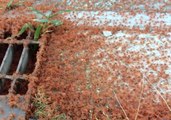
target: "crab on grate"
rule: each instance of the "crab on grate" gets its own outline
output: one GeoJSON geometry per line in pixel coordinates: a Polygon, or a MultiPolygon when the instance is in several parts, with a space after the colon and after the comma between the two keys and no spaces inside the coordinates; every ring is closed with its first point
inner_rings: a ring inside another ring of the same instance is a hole
{"type": "Polygon", "coordinates": [[[34,69],[36,60],[36,55],[39,48],[39,43],[38,41],[28,40],[27,39],[19,40],[13,39],[9,40],[5,39],[1,39],[0,42],[0,119],[5,119],[13,117],[12,119],[17,120],[21,118],[25,119],[26,115],[26,112],[20,108],[15,106],[16,107],[11,107],[9,103],[8,104],[10,94],[14,95],[15,96],[19,95],[18,102],[22,103],[27,106],[30,105],[26,102],[25,104],[25,96],[29,88],[28,87],[29,81],[26,79],[28,79],[28,75],[32,73],[34,69]]]}

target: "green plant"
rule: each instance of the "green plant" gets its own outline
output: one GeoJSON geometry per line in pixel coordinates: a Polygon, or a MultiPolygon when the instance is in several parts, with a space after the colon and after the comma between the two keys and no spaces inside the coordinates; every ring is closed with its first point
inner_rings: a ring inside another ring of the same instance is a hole
{"type": "Polygon", "coordinates": [[[34,28],[32,24],[28,23],[27,23],[22,27],[17,36],[19,36],[23,34],[27,29],[32,30],[30,31],[34,33],[34,40],[36,40],[37,41],[40,37],[42,35],[49,32],[51,32],[53,31],[49,29],[52,28],[52,27],[62,25],[62,22],[59,20],[54,19],[55,16],[61,13],[65,12],[69,12],[69,10],[59,11],[55,13],[52,12],[52,10],[48,10],[48,11],[44,13],[40,11],[35,9],[36,8],[30,7],[30,8],[34,14],[35,14],[36,18],[32,20],[38,23],[38,25],[34,28]]]}
{"type": "Polygon", "coordinates": [[[42,89],[38,89],[36,96],[35,94],[34,103],[33,101],[35,108],[36,106],[35,114],[34,112],[35,117],[38,117],[36,118],[41,117],[46,117],[47,115],[46,108],[48,105],[47,97],[42,89]]]}
{"type": "MultiPolygon", "coordinates": [[[[26,0],[19,0],[19,1],[14,3],[14,0],[9,0],[9,1],[5,7],[5,10],[10,10],[16,7],[23,5],[23,2],[26,0]]],[[[1,8],[3,8],[2,6],[1,8]]]]}

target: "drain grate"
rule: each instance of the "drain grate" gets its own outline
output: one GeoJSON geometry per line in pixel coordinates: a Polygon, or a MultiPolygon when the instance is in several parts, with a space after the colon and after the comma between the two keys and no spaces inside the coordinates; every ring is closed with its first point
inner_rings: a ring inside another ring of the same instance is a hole
{"type": "Polygon", "coordinates": [[[25,112],[19,108],[11,108],[8,103],[8,95],[10,94],[19,95],[20,97],[20,101],[24,103],[24,95],[26,95],[28,88],[29,81],[27,79],[29,74],[30,74],[34,71],[36,60],[36,55],[39,48],[39,43],[40,42],[31,40],[23,39],[24,40],[18,39],[19,40],[14,39],[8,40],[4,39],[0,39],[0,111],[4,112],[0,113],[0,119],[5,119],[11,115],[12,114],[14,114],[16,120],[18,119],[17,116],[24,117],[25,117],[25,112]]]}

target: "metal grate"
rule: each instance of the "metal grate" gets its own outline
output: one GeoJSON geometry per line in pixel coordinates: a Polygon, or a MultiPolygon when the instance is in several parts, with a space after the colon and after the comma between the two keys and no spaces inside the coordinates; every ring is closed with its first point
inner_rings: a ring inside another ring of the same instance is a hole
{"type": "Polygon", "coordinates": [[[14,114],[15,115],[15,119],[18,119],[17,116],[24,117],[25,117],[25,112],[19,108],[11,108],[8,103],[8,95],[11,93],[15,95],[19,94],[20,95],[19,97],[20,101],[24,103],[24,95],[27,93],[29,81],[27,79],[29,74],[33,73],[32,72],[27,70],[31,66],[33,70],[35,66],[36,65],[32,65],[31,61],[34,59],[36,59],[36,55],[39,48],[39,42],[37,41],[29,40],[25,39],[21,40],[16,40],[10,39],[12,40],[1,39],[0,42],[0,59],[3,59],[1,60],[0,61],[0,111],[3,111],[2,114],[0,112],[0,119],[6,119],[10,114],[14,114]]]}

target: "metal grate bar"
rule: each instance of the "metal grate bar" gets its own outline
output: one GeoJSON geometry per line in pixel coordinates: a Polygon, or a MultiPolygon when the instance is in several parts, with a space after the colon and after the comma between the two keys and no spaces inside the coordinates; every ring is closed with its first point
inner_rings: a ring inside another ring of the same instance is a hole
{"type": "MultiPolygon", "coordinates": [[[[4,58],[0,67],[0,73],[3,74],[7,74],[10,68],[12,62],[14,49],[13,50],[13,45],[9,45],[4,58]]],[[[3,77],[0,82],[0,91],[4,90],[3,89],[3,87],[5,83],[5,79],[3,77]]]]}
{"type": "Polygon", "coordinates": [[[0,73],[3,74],[7,74],[10,68],[13,58],[13,51],[14,53],[13,45],[9,45],[8,49],[7,50],[4,58],[0,67],[0,73]]]}
{"type": "Polygon", "coordinates": [[[0,75],[0,79],[4,79],[2,78],[13,80],[16,78],[19,79],[27,79],[28,77],[28,75],[15,75],[15,77],[11,75],[1,74],[0,75]]]}
{"type": "MultiPolygon", "coordinates": [[[[23,94],[24,95],[27,93],[29,81],[28,80],[28,76],[30,76],[26,74],[25,75],[28,64],[30,55],[32,54],[30,51],[32,45],[39,45],[39,41],[27,40],[13,40],[15,39],[8,40],[4,40],[0,39],[0,45],[5,44],[9,45],[8,46],[7,51],[6,49],[5,55],[0,66],[0,111],[2,110],[5,112],[1,115],[0,113],[0,119],[7,118],[11,113],[15,114],[16,118],[21,116],[24,118],[26,117],[26,113],[22,108],[18,107],[11,108],[8,103],[8,94],[11,93],[14,95],[19,94],[20,94],[19,100],[20,98],[21,103],[26,104],[25,101],[28,101],[24,98],[23,94]],[[15,58],[15,46],[20,46],[22,45],[25,47],[22,49],[22,53],[20,55],[19,62],[13,66],[17,65],[17,67],[15,73],[11,75],[8,75],[8,74],[10,70],[13,65],[13,63],[12,63],[15,58]],[[6,86],[7,84],[7,88],[6,86]]],[[[28,102],[27,105],[25,106],[28,106],[28,102]]]]}
{"type": "Polygon", "coordinates": [[[18,40],[6,40],[0,39],[0,44],[10,44],[8,43],[13,44],[19,44],[17,45],[24,44],[26,42],[30,44],[39,44],[39,41],[29,40],[25,39],[20,41],[18,40]]]}
{"type": "Polygon", "coordinates": [[[29,47],[27,46],[25,47],[24,48],[21,55],[18,66],[16,72],[20,74],[23,74],[25,72],[27,65],[29,57],[29,47]]]}
{"type": "MultiPolygon", "coordinates": [[[[23,50],[20,58],[19,63],[17,67],[16,73],[18,73],[22,75],[25,71],[26,69],[29,57],[29,47],[27,46],[25,46],[23,50]]],[[[16,90],[15,92],[15,88],[17,87],[16,84],[16,83],[18,79],[19,78],[14,78],[11,85],[10,92],[15,94],[16,90]]]]}

